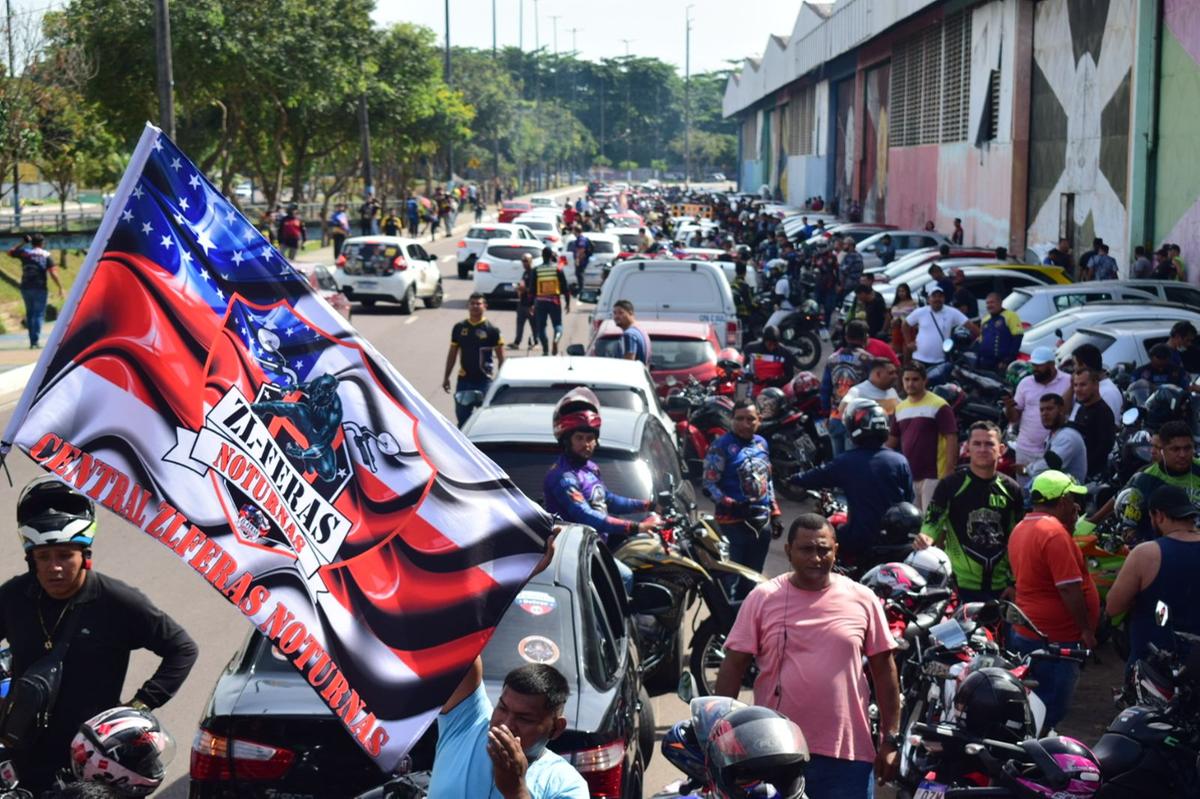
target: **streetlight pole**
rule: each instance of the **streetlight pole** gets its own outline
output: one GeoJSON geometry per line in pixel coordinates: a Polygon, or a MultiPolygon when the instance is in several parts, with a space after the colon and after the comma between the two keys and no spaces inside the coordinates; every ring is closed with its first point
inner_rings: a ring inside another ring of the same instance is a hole
{"type": "MultiPolygon", "coordinates": [[[[492,0],[492,47],[493,67],[498,69],[497,36],[497,21],[496,0],[492,0]]],[[[500,178],[498,131],[493,130],[493,177],[498,187],[500,178]]],[[[481,196],[478,201],[483,202],[483,198],[481,196]]],[[[479,191],[483,194],[483,188],[479,191]]]]}
{"type": "Polygon", "coordinates": [[[556,57],[558,55],[557,36],[557,23],[560,18],[562,18],[562,15],[552,15],[551,18],[553,25],[553,36],[552,40],[553,44],[553,52],[556,57]]]}
{"type": "MultiPolygon", "coordinates": [[[[15,60],[13,44],[11,0],[5,0],[6,10],[6,23],[8,58],[8,77],[11,81],[16,79],[15,70],[15,60]]],[[[19,228],[21,224],[21,213],[19,183],[19,157],[14,157],[12,172],[13,184],[12,190],[13,196],[14,219],[13,226],[14,230],[19,228]]]]}
{"type": "MultiPolygon", "coordinates": [[[[444,81],[448,87],[451,82],[451,60],[450,19],[450,0],[444,0],[445,40],[444,65],[444,81]]],[[[448,186],[453,179],[453,167],[454,153],[453,138],[447,138],[447,153],[446,178],[448,186]]]]}
{"type": "Polygon", "coordinates": [[[496,0],[492,0],[492,53],[494,59],[497,54],[497,21],[496,0]]]}
{"type": "Polygon", "coordinates": [[[572,38],[572,54],[578,54],[576,33],[581,29],[577,27],[572,27],[570,31],[572,38]]]}
{"type": "Polygon", "coordinates": [[[524,0],[518,0],[519,6],[519,20],[518,43],[518,48],[523,51],[524,16],[524,0]]]}
{"type": "MultiPolygon", "coordinates": [[[[630,89],[631,79],[629,66],[630,54],[630,43],[635,40],[627,38],[620,39],[624,44],[625,48],[625,59],[624,64],[625,74],[624,81],[626,89],[626,99],[625,110],[627,125],[625,130],[626,158],[627,162],[631,161],[631,129],[628,124],[632,114],[632,107],[630,95],[630,89]]],[[[632,180],[631,171],[627,171],[627,180],[632,180]]]]}
{"type": "Polygon", "coordinates": [[[535,54],[540,50],[539,14],[538,7],[539,1],[540,0],[533,0],[534,9],[535,45],[535,54]]]}
{"type": "Polygon", "coordinates": [[[154,11],[157,72],[157,82],[160,126],[166,135],[173,139],[175,135],[175,118],[173,100],[173,74],[171,56],[171,39],[168,0],[155,0],[154,11]]]}
{"type": "Polygon", "coordinates": [[[690,13],[694,5],[688,5],[685,11],[686,28],[685,33],[685,188],[690,185],[691,167],[690,124],[691,117],[690,98],[690,36],[692,28],[692,19],[690,13]]]}

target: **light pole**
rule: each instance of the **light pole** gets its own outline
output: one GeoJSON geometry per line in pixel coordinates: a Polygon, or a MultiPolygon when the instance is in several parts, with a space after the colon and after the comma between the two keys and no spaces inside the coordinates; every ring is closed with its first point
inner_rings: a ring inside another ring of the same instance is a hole
{"type": "Polygon", "coordinates": [[[154,10],[155,24],[155,37],[160,126],[170,139],[175,137],[175,118],[173,100],[173,74],[171,56],[171,39],[168,0],[155,0],[154,10]]]}
{"type": "MultiPolygon", "coordinates": [[[[451,79],[450,9],[450,0],[444,0],[445,40],[444,67],[444,81],[449,88],[451,79]]],[[[447,138],[447,167],[446,172],[447,188],[453,179],[453,170],[454,148],[452,138],[447,138]]]]}
{"type": "Polygon", "coordinates": [[[518,47],[523,52],[524,15],[524,0],[518,0],[519,6],[519,20],[518,43],[518,47]]]}
{"type": "Polygon", "coordinates": [[[497,21],[496,0],[492,0],[492,53],[494,59],[497,53],[497,21]]]}
{"type": "Polygon", "coordinates": [[[576,54],[578,53],[576,36],[577,32],[582,29],[576,27],[572,27],[570,31],[572,38],[572,53],[576,54]]]}
{"type": "Polygon", "coordinates": [[[534,7],[535,43],[535,55],[540,49],[539,10],[538,9],[539,0],[533,0],[534,7]]]}
{"type": "MultiPolygon", "coordinates": [[[[498,68],[497,55],[497,23],[496,0],[492,0],[492,46],[493,68],[498,68]]],[[[498,130],[493,130],[493,178],[497,185],[499,185],[500,178],[498,130]]]]}
{"type": "Polygon", "coordinates": [[[690,13],[694,5],[688,5],[685,10],[685,134],[685,188],[690,185],[691,165],[690,128],[690,35],[692,27],[692,19],[690,13]]]}
{"type": "MultiPolygon", "coordinates": [[[[635,40],[628,38],[624,38],[620,40],[624,43],[625,49],[625,57],[624,66],[625,72],[624,81],[626,89],[626,98],[625,111],[627,123],[632,118],[632,107],[630,93],[631,78],[629,65],[630,55],[630,43],[635,40]]],[[[631,132],[628,126],[625,131],[626,157],[627,162],[631,161],[631,132]]],[[[631,172],[627,171],[627,180],[632,180],[631,172]]]]}
{"type": "MultiPolygon", "coordinates": [[[[15,80],[15,63],[12,32],[12,15],[11,0],[5,0],[6,10],[6,23],[8,58],[8,76],[10,80],[15,80]]],[[[13,226],[14,230],[19,228],[21,224],[21,213],[19,183],[19,157],[14,157],[12,174],[13,178],[13,197],[14,219],[13,226]]]]}
{"type": "Polygon", "coordinates": [[[553,25],[553,36],[552,40],[553,44],[553,52],[556,57],[558,55],[557,36],[557,23],[560,18],[562,18],[562,15],[552,15],[551,18],[553,25]]]}

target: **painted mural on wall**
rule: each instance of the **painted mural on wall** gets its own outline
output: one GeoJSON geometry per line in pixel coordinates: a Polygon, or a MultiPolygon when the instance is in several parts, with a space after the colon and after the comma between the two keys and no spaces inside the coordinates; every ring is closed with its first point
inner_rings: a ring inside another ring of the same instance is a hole
{"type": "Polygon", "coordinates": [[[1193,0],[1164,0],[1158,154],[1155,194],[1155,247],[1167,242],[1179,244],[1190,274],[1200,272],[1200,161],[1196,157],[1196,109],[1200,107],[1200,4],[1193,0]]]}
{"type": "Polygon", "coordinates": [[[1119,263],[1128,260],[1127,232],[1130,107],[1135,40],[1135,0],[1048,0],[1036,6],[1034,29],[1034,63],[1032,71],[1029,171],[1029,212],[1028,247],[1041,256],[1057,243],[1061,229],[1073,230],[1073,249],[1077,255],[1096,235],[1106,239],[1119,263]]]}
{"type": "Polygon", "coordinates": [[[863,182],[864,194],[863,207],[864,221],[881,222],[886,218],[886,197],[888,160],[888,110],[887,106],[890,89],[889,77],[890,65],[886,64],[866,72],[865,80],[865,103],[866,123],[864,127],[863,158],[864,169],[863,182]]]}
{"type": "Polygon", "coordinates": [[[841,212],[845,213],[846,207],[853,196],[852,183],[854,176],[854,163],[856,152],[856,128],[854,102],[855,79],[851,77],[837,83],[835,87],[835,105],[836,115],[834,163],[834,193],[830,201],[836,201],[841,212]]]}

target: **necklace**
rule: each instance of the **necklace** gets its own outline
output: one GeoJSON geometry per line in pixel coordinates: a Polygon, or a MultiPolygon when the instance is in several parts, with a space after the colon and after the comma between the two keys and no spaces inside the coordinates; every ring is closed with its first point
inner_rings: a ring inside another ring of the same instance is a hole
{"type": "Polygon", "coordinates": [[[53,635],[57,630],[66,613],[72,607],[71,602],[65,605],[59,615],[52,629],[47,630],[43,615],[39,597],[37,605],[38,619],[43,633],[45,637],[44,648],[48,651],[53,648],[53,635]]]}

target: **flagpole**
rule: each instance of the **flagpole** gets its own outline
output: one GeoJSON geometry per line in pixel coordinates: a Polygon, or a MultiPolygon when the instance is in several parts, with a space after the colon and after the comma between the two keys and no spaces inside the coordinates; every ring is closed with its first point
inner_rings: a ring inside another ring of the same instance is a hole
{"type": "Polygon", "coordinates": [[[91,280],[128,199],[141,174],[161,130],[147,122],[133,153],[131,160],[105,213],[79,273],[50,333],[49,337],[29,379],[0,442],[0,464],[12,448],[14,437],[24,421],[60,340],[69,326],[81,298],[91,280]]]}

